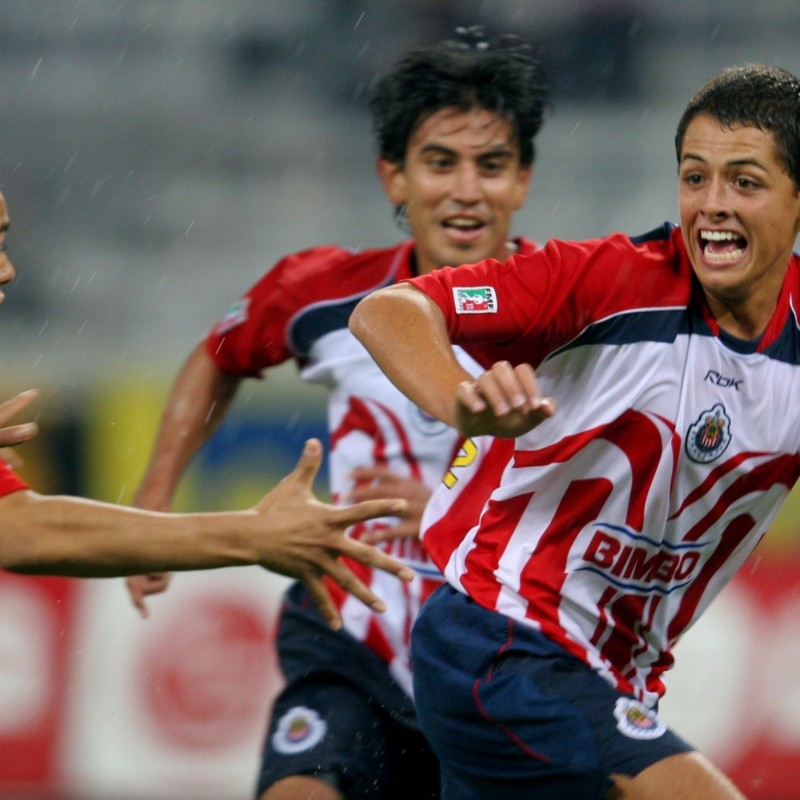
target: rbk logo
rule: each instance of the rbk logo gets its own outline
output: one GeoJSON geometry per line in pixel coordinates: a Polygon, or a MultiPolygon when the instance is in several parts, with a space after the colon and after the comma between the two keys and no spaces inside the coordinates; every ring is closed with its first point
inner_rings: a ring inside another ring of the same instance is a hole
{"type": "Polygon", "coordinates": [[[738,391],[743,383],[743,378],[736,378],[725,376],[718,372],[713,370],[709,370],[704,377],[704,381],[713,383],[713,384],[722,388],[732,388],[738,391]]]}

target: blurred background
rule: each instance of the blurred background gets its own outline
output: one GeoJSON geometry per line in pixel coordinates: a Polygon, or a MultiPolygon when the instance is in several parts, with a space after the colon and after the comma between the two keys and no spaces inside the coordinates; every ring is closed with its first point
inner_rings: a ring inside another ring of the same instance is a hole
{"type": "MultiPolygon", "coordinates": [[[[757,60],[800,71],[800,12],[796,0],[661,0],[259,0],[0,0],[0,183],[13,221],[7,243],[18,274],[0,311],[3,398],[30,386],[42,390],[36,408],[43,435],[20,449],[24,474],[37,489],[128,502],[143,469],[170,382],[190,349],[234,300],[283,254],[313,245],[385,246],[401,238],[374,173],[375,153],[365,101],[376,77],[407,49],[448,37],[457,25],[483,24],[489,34],[512,32],[532,40],[546,68],[553,100],[537,146],[538,158],[531,196],[514,229],[532,238],[588,238],[618,229],[636,235],[676,216],[674,126],[691,93],[726,66],[757,60]]],[[[280,683],[271,646],[277,600],[284,582],[254,569],[180,576],[143,622],[129,604],[122,582],[33,579],[0,574],[0,800],[112,800],[250,797],[268,705],[280,683]]],[[[800,797],[800,639],[796,624],[800,602],[800,503],[793,497],[756,556],[680,648],[665,712],[675,726],[728,770],[752,799],[777,800],[800,797]]],[[[291,467],[307,434],[325,436],[324,395],[300,384],[289,365],[243,390],[231,418],[198,459],[181,490],[180,508],[225,508],[252,503],[291,467]]]]}

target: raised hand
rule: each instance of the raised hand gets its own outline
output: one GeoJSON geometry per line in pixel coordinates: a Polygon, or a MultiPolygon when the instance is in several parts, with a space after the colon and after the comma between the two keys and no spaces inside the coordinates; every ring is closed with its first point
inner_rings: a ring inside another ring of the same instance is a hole
{"type": "Polygon", "coordinates": [[[324,617],[335,628],[341,627],[341,619],[322,578],[326,575],[378,613],[385,610],[385,604],[339,560],[339,556],[348,556],[369,566],[384,570],[404,580],[411,580],[414,572],[372,546],[344,535],[349,526],[377,517],[401,516],[407,512],[407,501],[399,499],[369,499],[350,506],[338,507],[320,502],[312,492],[313,483],[321,464],[322,448],[319,440],[311,439],[306,442],[305,448],[295,469],[264,497],[255,510],[267,517],[271,525],[263,540],[263,549],[257,560],[267,569],[303,580],[324,617]],[[276,538],[275,531],[283,531],[276,538]]]}
{"type": "MultiPolygon", "coordinates": [[[[36,423],[28,422],[0,428],[0,448],[13,446],[26,441],[36,436],[38,432],[38,427],[36,423]]],[[[0,404],[0,425],[3,425],[14,417],[30,404],[38,395],[37,390],[27,390],[0,404]]]]}

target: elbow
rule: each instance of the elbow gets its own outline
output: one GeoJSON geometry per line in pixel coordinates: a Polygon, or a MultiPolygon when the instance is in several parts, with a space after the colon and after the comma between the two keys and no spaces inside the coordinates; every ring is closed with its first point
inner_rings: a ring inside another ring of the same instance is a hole
{"type": "Polygon", "coordinates": [[[348,323],[349,330],[360,342],[365,343],[365,339],[368,335],[370,325],[369,321],[371,317],[371,308],[373,304],[373,295],[369,295],[361,300],[356,306],[350,316],[348,323]]]}

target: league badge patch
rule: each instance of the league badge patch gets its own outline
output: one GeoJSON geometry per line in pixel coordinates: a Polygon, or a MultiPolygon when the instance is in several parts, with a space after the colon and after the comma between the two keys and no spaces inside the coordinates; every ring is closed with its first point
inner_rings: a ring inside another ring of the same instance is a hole
{"type": "Polygon", "coordinates": [[[287,711],[279,721],[276,731],[272,739],[272,743],[276,751],[283,754],[292,754],[310,750],[322,740],[327,732],[327,724],[316,711],[303,706],[298,706],[287,711]]]}
{"type": "Polygon", "coordinates": [[[474,314],[497,313],[498,305],[496,293],[493,287],[453,287],[455,305],[456,314],[474,314]]]}
{"type": "Polygon", "coordinates": [[[223,334],[247,320],[248,316],[249,298],[244,298],[234,303],[225,314],[218,322],[215,327],[215,333],[219,335],[223,334]]]}
{"type": "Polygon", "coordinates": [[[615,705],[614,714],[617,720],[617,728],[624,735],[630,738],[644,740],[654,739],[663,735],[668,727],[655,711],[647,708],[641,703],[631,698],[618,698],[615,705]]]}
{"type": "Polygon", "coordinates": [[[730,443],[731,437],[731,421],[722,404],[716,404],[709,410],[703,411],[696,422],[690,426],[687,432],[685,443],[685,449],[688,456],[697,463],[706,464],[720,457],[730,443]]]}

